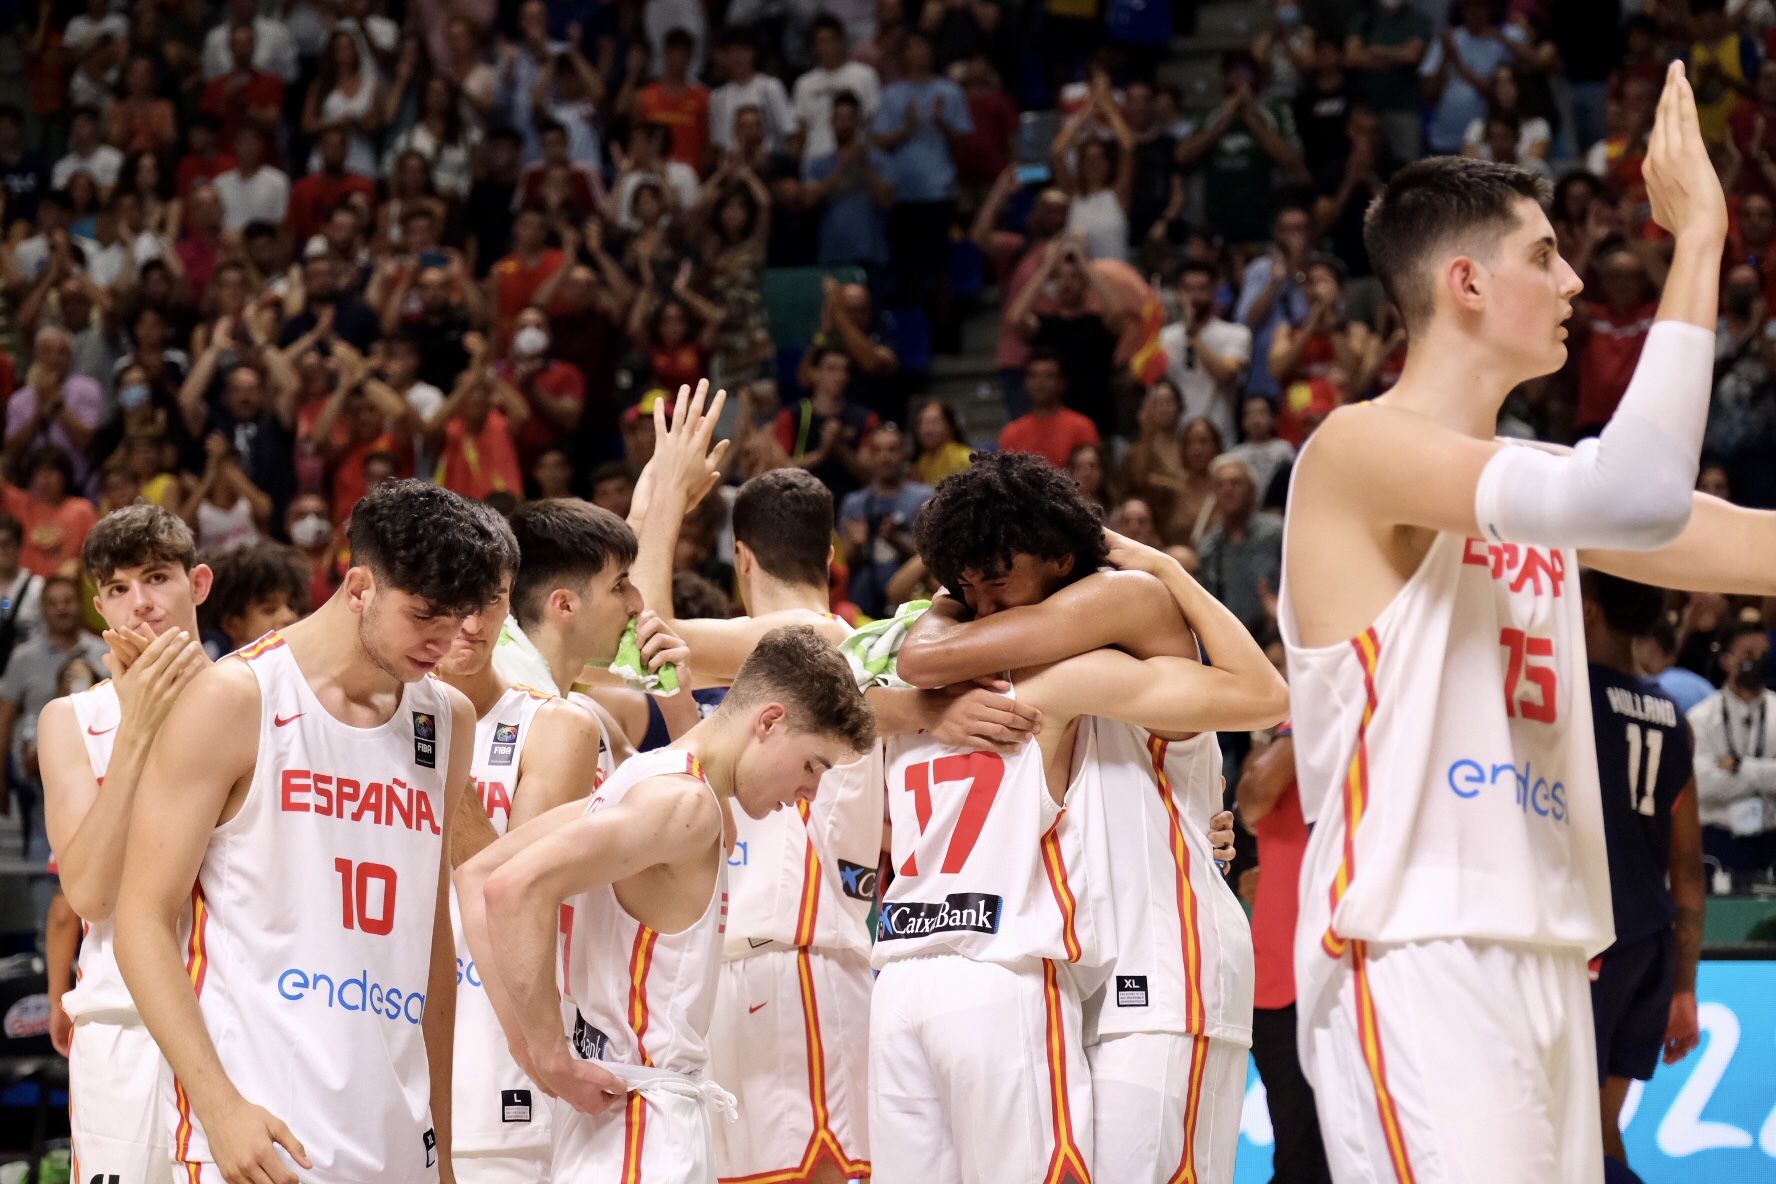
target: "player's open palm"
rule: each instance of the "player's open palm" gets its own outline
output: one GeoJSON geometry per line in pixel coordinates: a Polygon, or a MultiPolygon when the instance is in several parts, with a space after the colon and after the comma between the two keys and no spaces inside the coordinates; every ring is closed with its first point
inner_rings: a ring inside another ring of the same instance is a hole
{"type": "Polygon", "coordinates": [[[720,479],[719,462],[729,446],[730,441],[713,442],[714,433],[726,396],[726,391],[719,391],[710,399],[707,379],[699,381],[693,393],[689,386],[681,386],[669,423],[662,401],[657,401],[654,408],[656,436],[654,457],[649,462],[650,470],[658,466],[658,478],[664,488],[677,487],[685,497],[687,510],[695,506],[720,479]]]}
{"type": "Polygon", "coordinates": [[[299,1177],[287,1164],[278,1147],[303,1168],[313,1168],[304,1148],[282,1121],[261,1107],[242,1101],[218,1115],[206,1118],[203,1125],[214,1161],[227,1184],[300,1184],[299,1177]]]}
{"type": "Polygon", "coordinates": [[[122,718],[143,727],[150,735],[159,728],[179,694],[203,667],[205,657],[199,640],[181,629],[168,629],[150,642],[134,660],[125,665],[115,651],[105,654],[104,660],[114,679],[122,718]]]}
{"type": "Polygon", "coordinates": [[[1720,183],[1701,133],[1694,95],[1680,62],[1674,62],[1669,68],[1650,137],[1643,172],[1655,222],[1674,235],[1698,234],[1724,239],[1727,226],[1726,206],[1720,183]]]}

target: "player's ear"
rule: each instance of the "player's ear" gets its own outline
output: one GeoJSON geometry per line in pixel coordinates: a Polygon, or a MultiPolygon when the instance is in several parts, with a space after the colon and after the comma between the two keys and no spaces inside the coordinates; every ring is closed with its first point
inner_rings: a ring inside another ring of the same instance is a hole
{"type": "Polygon", "coordinates": [[[781,703],[769,702],[755,715],[754,730],[755,739],[763,740],[769,737],[772,733],[785,727],[787,722],[787,711],[781,703]]]}
{"type": "Polygon", "coordinates": [[[1487,272],[1473,259],[1465,255],[1457,255],[1444,266],[1444,286],[1454,307],[1461,312],[1476,313],[1483,311],[1486,301],[1487,272]]]}
{"type": "Polygon", "coordinates": [[[194,605],[200,605],[205,602],[213,587],[214,579],[213,570],[206,564],[199,563],[193,567],[188,577],[190,583],[194,605]]]}

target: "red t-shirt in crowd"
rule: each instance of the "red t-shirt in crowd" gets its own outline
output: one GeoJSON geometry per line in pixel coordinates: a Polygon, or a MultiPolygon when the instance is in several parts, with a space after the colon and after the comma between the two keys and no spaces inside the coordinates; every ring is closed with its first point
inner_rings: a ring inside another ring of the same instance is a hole
{"type": "Polygon", "coordinates": [[[1073,449],[1082,444],[1101,444],[1100,435],[1092,419],[1064,406],[1048,416],[1032,412],[1010,422],[1001,432],[1000,451],[1037,453],[1058,468],[1063,468],[1073,449]]]}
{"type": "Polygon", "coordinates": [[[94,505],[84,498],[69,496],[58,506],[53,507],[31,496],[26,490],[4,484],[0,489],[0,501],[9,515],[19,521],[24,530],[19,564],[26,570],[45,577],[55,574],[69,562],[79,560],[85,539],[98,517],[94,505]]]}
{"type": "Polygon", "coordinates": [[[375,183],[364,176],[348,173],[333,177],[320,172],[301,177],[291,186],[285,220],[295,239],[294,245],[299,255],[306,240],[319,232],[334,210],[354,193],[363,193],[374,205],[378,197],[375,183]]]}
{"type": "Polygon", "coordinates": [[[384,431],[378,435],[353,445],[339,456],[334,466],[331,480],[333,515],[336,521],[344,521],[367,491],[364,473],[365,460],[374,452],[388,452],[398,459],[397,477],[414,477],[409,439],[392,432],[384,431]]]}
{"type": "Polygon", "coordinates": [[[664,81],[657,81],[642,88],[637,97],[637,113],[640,121],[661,123],[671,129],[672,139],[670,158],[686,164],[701,173],[708,148],[710,91],[706,87],[694,84],[676,92],[664,81]]]}
{"type": "Polygon", "coordinates": [[[650,345],[647,350],[653,385],[668,391],[675,391],[680,385],[693,385],[707,373],[707,359],[703,350],[693,342],[685,342],[676,347],[650,345]]]}
{"type": "Polygon", "coordinates": [[[546,395],[555,401],[567,396],[583,407],[586,399],[584,378],[577,366],[560,360],[550,360],[543,369],[524,382],[519,382],[510,363],[502,363],[495,370],[531,402],[532,415],[516,432],[520,458],[527,465],[543,452],[561,443],[566,432],[544,412],[532,395],[546,395]]]}
{"type": "Polygon", "coordinates": [[[565,263],[565,257],[559,249],[545,249],[539,253],[535,261],[527,263],[519,252],[514,252],[496,261],[491,272],[497,296],[495,313],[499,344],[502,351],[509,345],[513,323],[518,315],[530,305],[537,292],[565,263]]]}
{"type": "Polygon", "coordinates": [[[189,198],[191,189],[200,182],[211,181],[218,176],[235,168],[237,163],[232,153],[218,152],[207,156],[187,153],[179,162],[175,176],[177,197],[189,198]]]}
{"type": "Polygon", "coordinates": [[[503,412],[492,408],[478,431],[461,417],[451,419],[445,429],[445,437],[436,478],[440,486],[478,502],[496,490],[522,494],[522,476],[511,430],[503,412]]]}
{"type": "MultiPolygon", "coordinates": [[[[203,111],[216,117],[220,124],[218,143],[233,146],[238,132],[253,109],[276,108],[281,110],[284,99],[284,84],[277,75],[262,71],[253,71],[246,78],[244,85],[238,90],[231,89],[229,82],[237,76],[233,73],[213,79],[205,89],[201,106],[203,111]]],[[[278,160],[277,147],[274,139],[266,144],[266,156],[274,165],[278,160]]]]}
{"type": "Polygon", "coordinates": [[[1626,390],[1653,322],[1657,305],[1650,301],[1625,313],[1614,313],[1601,304],[1582,302],[1574,315],[1583,324],[1585,336],[1578,353],[1578,398],[1576,425],[1580,429],[1600,427],[1608,421],[1626,390]]]}
{"type": "Polygon", "coordinates": [[[1293,948],[1298,916],[1298,883],[1309,832],[1303,816],[1297,783],[1292,781],[1270,811],[1255,826],[1260,872],[1251,920],[1255,975],[1254,1007],[1277,1010],[1295,1003],[1296,994],[1293,970],[1293,948]]]}

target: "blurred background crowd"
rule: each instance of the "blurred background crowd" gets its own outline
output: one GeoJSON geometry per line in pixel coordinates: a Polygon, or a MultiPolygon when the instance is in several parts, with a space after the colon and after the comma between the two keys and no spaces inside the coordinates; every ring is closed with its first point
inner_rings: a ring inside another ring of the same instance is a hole
{"type": "MultiPolygon", "coordinates": [[[[1776,507],[1776,6],[1769,0],[356,0],[0,0],[0,662],[0,733],[9,743],[7,810],[22,811],[27,853],[41,856],[32,737],[42,703],[105,674],[79,558],[86,530],[105,511],[143,498],[183,514],[220,575],[204,624],[219,653],[325,599],[348,563],[342,527],[368,487],[414,474],[491,503],[580,495],[621,513],[652,446],[652,406],[703,375],[728,391],[729,485],[784,464],[813,470],[840,501],[832,605],[854,621],[931,590],[910,527],[930,488],[984,446],[1034,451],[1073,475],[1119,530],[1174,551],[1258,636],[1271,638],[1292,459],[1330,410],[1384,393],[1401,371],[1406,333],[1372,274],[1361,237],[1364,206],[1402,162],[1447,152],[1515,162],[1549,177],[1560,249],[1584,278],[1564,369],[1512,394],[1500,433],[1567,444],[1601,428],[1622,395],[1651,323],[1672,243],[1652,222],[1640,171],[1664,62],[1685,58],[1732,214],[1702,488],[1746,505],[1776,507]]],[[[1748,840],[1743,874],[1767,882],[1776,853],[1776,715],[1763,710],[1772,605],[1677,595],[1643,662],[1688,708],[1722,700],[1712,802],[1762,799],[1768,827],[1748,840]]],[[[709,498],[683,534],[678,563],[724,593],[731,588],[724,499],[709,498]]]]}

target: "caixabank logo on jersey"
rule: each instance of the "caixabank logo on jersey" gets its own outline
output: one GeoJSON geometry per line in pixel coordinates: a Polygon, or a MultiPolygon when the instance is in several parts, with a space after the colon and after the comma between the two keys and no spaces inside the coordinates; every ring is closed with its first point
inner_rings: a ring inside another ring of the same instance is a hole
{"type": "Polygon", "coordinates": [[[900,901],[884,903],[879,914],[878,939],[883,941],[927,936],[935,933],[960,931],[994,933],[999,931],[1003,903],[1002,896],[977,893],[950,893],[941,901],[900,901]]]}

